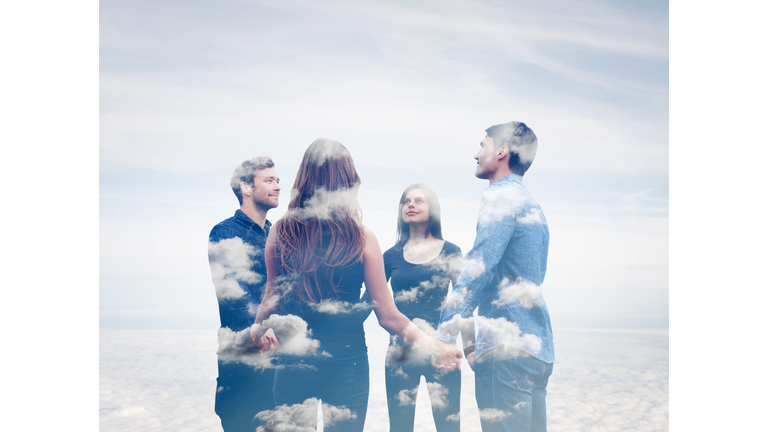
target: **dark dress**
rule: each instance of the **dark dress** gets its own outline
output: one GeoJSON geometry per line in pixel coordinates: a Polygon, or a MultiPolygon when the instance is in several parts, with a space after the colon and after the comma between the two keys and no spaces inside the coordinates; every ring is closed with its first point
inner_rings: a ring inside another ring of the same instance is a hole
{"type": "MultiPolygon", "coordinates": [[[[334,276],[338,297],[332,300],[341,307],[330,311],[301,300],[295,293],[287,297],[281,315],[297,315],[306,322],[312,338],[320,342],[316,355],[308,356],[278,355],[273,391],[275,406],[303,404],[309,398],[320,398],[323,403],[337,407],[344,406],[354,414],[354,418],[345,418],[328,425],[330,414],[324,411],[325,431],[362,431],[365,423],[369,390],[369,368],[363,323],[370,312],[370,308],[358,308],[363,281],[363,262],[358,262],[344,269],[336,269],[334,276]]],[[[324,272],[322,267],[317,274],[324,272]]]]}
{"type": "MultiPolygon", "coordinates": [[[[412,431],[414,427],[415,403],[420,377],[425,376],[431,394],[433,418],[438,432],[451,431],[458,432],[460,427],[458,416],[460,409],[461,374],[458,370],[439,375],[429,362],[409,361],[408,356],[398,358],[392,354],[402,352],[403,348],[402,341],[392,336],[385,367],[387,395],[390,423],[390,431],[412,431]]],[[[426,263],[420,264],[412,264],[404,259],[402,248],[392,247],[384,253],[385,274],[392,288],[397,308],[411,320],[423,319],[435,329],[439,323],[441,306],[448,293],[450,282],[455,286],[459,271],[462,257],[460,248],[454,244],[446,241],[438,257],[426,263]]]]}

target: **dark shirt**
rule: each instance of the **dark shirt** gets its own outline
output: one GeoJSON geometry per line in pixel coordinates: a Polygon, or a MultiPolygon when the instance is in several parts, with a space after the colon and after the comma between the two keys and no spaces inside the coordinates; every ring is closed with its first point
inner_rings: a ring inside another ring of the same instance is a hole
{"type": "Polygon", "coordinates": [[[209,262],[211,266],[212,277],[216,290],[222,327],[227,327],[236,332],[250,327],[253,323],[265,289],[267,277],[264,256],[265,245],[271,224],[267,219],[263,229],[238,208],[233,216],[217,224],[212,230],[209,236],[209,262]]]}
{"type": "Polygon", "coordinates": [[[439,255],[431,261],[420,264],[413,264],[405,260],[403,256],[403,249],[396,246],[389,249],[383,254],[386,278],[390,283],[398,310],[411,319],[418,318],[428,321],[435,329],[440,319],[440,310],[449,290],[450,282],[455,286],[461,266],[462,259],[461,248],[446,240],[439,255]]]}

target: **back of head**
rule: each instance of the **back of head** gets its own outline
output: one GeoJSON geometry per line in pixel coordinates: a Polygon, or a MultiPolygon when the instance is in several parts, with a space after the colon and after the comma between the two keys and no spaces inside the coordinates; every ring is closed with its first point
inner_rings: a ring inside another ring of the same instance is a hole
{"type": "Polygon", "coordinates": [[[268,156],[260,156],[243,162],[236,167],[231,178],[230,185],[240,204],[243,205],[243,198],[240,186],[242,182],[253,185],[253,179],[257,171],[261,169],[270,168],[274,168],[274,162],[268,156]]]}
{"type": "Polygon", "coordinates": [[[322,138],[313,142],[305,152],[291,194],[291,200],[286,215],[275,224],[277,246],[276,252],[285,272],[296,274],[297,284],[294,288],[301,299],[315,303],[326,298],[336,298],[337,292],[333,280],[334,271],[353,265],[361,260],[364,244],[362,218],[357,195],[361,181],[357,173],[350,153],[342,144],[334,140],[322,138]]]}
{"type": "Polygon", "coordinates": [[[487,135],[493,139],[496,150],[502,146],[507,146],[510,152],[509,167],[514,173],[523,176],[531,165],[536,155],[538,143],[536,135],[525,123],[513,121],[508,123],[500,124],[489,127],[486,131],[487,135]]]}

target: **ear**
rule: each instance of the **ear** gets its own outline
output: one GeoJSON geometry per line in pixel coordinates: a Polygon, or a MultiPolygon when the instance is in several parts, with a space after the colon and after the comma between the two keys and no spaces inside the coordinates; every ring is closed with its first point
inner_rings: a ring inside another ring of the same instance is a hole
{"type": "Polygon", "coordinates": [[[496,151],[498,156],[498,160],[500,160],[502,159],[509,154],[509,149],[505,144],[498,149],[496,151]]]}
{"type": "Polygon", "coordinates": [[[241,192],[243,195],[252,196],[252,186],[245,182],[241,182],[240,186],[241,192]]]}

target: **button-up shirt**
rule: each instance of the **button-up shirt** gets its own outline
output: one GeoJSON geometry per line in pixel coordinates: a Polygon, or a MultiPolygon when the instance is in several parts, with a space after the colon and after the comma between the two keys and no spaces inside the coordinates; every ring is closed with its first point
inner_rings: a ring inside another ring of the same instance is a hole
{"type": "Polygon", "coordinates": [[[237,332],[250,327],[253,323],[265,289],[267,277],[264,255],[265,246],[271,223],[267,220],[263,229],[238,208],[233,216],[216,225],[210,233],[208,247],[210,268],[219,306],[221,325],[237,332]]]}
{"type": "Polygon", "coordinates": [[[510,174],[487,188],[483,194],[473,248],[466,256],[458,281],[441,312],[441,319],[436,339],[454,343],[460,330],[458,317],[469,318],[478,307],[476,353],[477,358],[490,349],[503,345],[522,351],[547,363],[554,363],[554,349],[549,313],[540,289],[546,272],[549,237],[548,225],[541,209],[522,183],[522,176],[510,174]]]}

